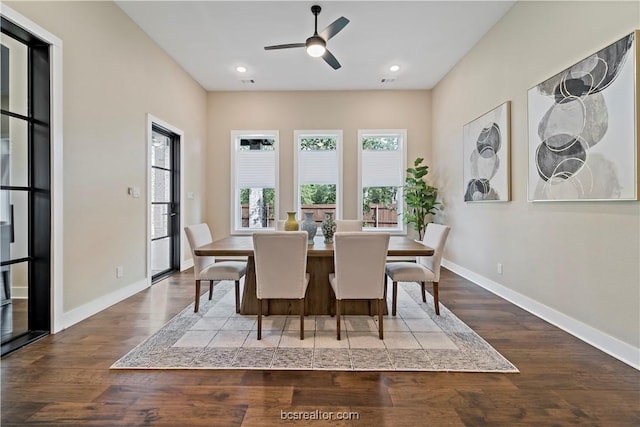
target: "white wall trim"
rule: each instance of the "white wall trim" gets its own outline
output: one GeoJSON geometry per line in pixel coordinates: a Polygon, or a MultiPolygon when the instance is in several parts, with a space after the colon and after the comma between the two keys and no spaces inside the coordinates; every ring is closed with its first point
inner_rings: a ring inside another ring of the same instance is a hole
{"type": "Polygon", "coordinates": [[[28,297],[28,287],[24,286],[20,286],[22,287],[12,287],[11,290],[11,298],[14,299],[27,299],[28,297]]]}
{"type": "Polygon", "coordinates": [[[194,262],[193,258],[189,258],[191,259],[181,261],[180,270],[181,272],[186,270],[194,266],[194,262]]]}
{"type": "Polygon", "coordinates": [[[63,314],[61,321],[62,329],[65,329],[81,321],[134,295],[150,286],[145,278],[124,288],[119,289],[109,294],[99,297],[88,303],[63,314]]]}
{"type": "Polygon", "coordinates": [[[640,348],[636,348],[616,338],[541,303],[461,266],[447,260],[443,259],[441,264],[448,269],[514,304],[536,316],[569,333],[598,349],[640,371],[640,348]]]}
{"type": "Polygon", "coordinates": [[[62,40],[32,21],[18,13],[4,4],[0,3],[0,12],[5,18],[50,44],[51,102],[50,120],[51,144],[51,284],[51,333],[62,331],[63,299],[64,295],[63,282],[63,194],[63,44],[62,40]]]}
{"type": "Polygon", "coordinates": [[[168,123],[148,113],[146,119],[147,149],[146,172],[147,181],[146,186],[147,201],[146,206],[147,225],[146,236],[147,245],[146,262],[146,280],[150,286],[152,278],[151,259],[151,194],[152,190],[151,185],[151,174],[152,136],[152,126],[154,123],[178,135],[180,139],[179,145],[180,155],[179,175],[180,187],[180,199],[179,232],[180,252],[179,257],[180,263],[179,267],[181,271],[184,260],[185,243],[183,239],[185,198],[184,185],[184,146],[185,140],[183,131],[168,123]]]}

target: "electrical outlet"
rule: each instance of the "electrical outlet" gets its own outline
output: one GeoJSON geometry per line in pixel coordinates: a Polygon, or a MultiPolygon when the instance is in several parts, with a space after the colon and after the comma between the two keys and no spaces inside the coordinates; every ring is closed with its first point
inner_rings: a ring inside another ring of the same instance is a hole
{"type": "Polygon", "coordinates": [[[117,266],[116,269],[116,278],[122,278],[124,274],[123,266],[117,266]]]}
{"type": "Polygon", "coordinates": [[[127,190],[127,194],[134,198],[140,198],[141,196],[141,191],[140,187],[128,187],[127,190]]]}
{"type": "Polygon", "coordinates": [[[501,275],[503,272],[503,264],[501,263],[497,263],[497,269],[496,267],[497,273],[501,275]]]}

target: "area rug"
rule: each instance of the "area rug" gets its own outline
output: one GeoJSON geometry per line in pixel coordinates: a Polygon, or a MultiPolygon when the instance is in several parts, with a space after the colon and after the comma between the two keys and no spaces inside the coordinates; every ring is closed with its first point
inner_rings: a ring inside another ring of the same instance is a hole
{"type": "Polygon", "coordinates": [[[199,313],[194,313],[192,303],[159,330],[112,365],[110,369],[227,369],[375,371],[440,371],[517,373],[518,369],[445,307],[440,305],[441,316],[435,315],[432,297],[427,292],[427,303],[422,303],[419,286],[414,283],[399,283],[397,316],[384,316],[384,340],[379,340],[377,330],[377,316],[343,316],[342,340],[336,340],[336,319],[329,316],[306,316],[305,321],[305,339],[299,340],[299,316],[263,316],[263,337],[259,342],[256,338],[256,316],[236,314],[232,281],[216,283],[212,301],[206,293],[201,299],[199,313]]]}

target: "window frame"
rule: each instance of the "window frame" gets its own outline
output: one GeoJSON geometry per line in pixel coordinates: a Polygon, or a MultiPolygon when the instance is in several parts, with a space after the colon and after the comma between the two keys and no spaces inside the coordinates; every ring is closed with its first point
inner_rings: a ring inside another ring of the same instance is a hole
{"type": "Polygon", "coordinates": [[[278,130],[233,130],[230,132],[231,152],[231,191],[230,198],[231,202],[230,211],[230,233],[233,235],[242,235],[251,234],[256,231],[263,230],[273,230],[277,227],[269,227],[257,229],[258,228],[242,228],[242,214],[240,204],[240,190],[237,186],[238,181],[239,163],[238,148],[240,139],[273,139],[275,159],[274,164],[274,180],[275,184],[274,195],[274,222],[279,218],[279,147],[280,143],[278,130]]]}
{"type": "Polygon", "coordinates": [[[299,166],[299,140],[302,138],[316,138],[327,137],[336,139],[336,153],[338,161],[336,189],[336,210],[335,219],[342,219],[343,205],[342,201],[343,197],[343,130],[294,130],[293,150],[294,152],[293,183],[294,210],[297,212],[297,217],[302,220],[300,197],[299,166]]]}
{"type": "MultiPolygon", "coordinates": [[[[399,137],[399,148],[401,152],[401,163],[402,176],[406,177],[407,139],[407,129],[359,129],[357,142],[358,162],[357,195],[358,204],[357,211],[357,219],[364,220],[362,209],[363,201],[363,147],[362,142],[365,137],[395,136],[399,137]]],[[[402,216],[405,207],[403,186],[404,182],[398,187],[397,200],[398,227],[394,227],[374,228],[364,227],[362,231],[371,232],[388,232],[395,235],[407,235],[407,228],[402,216]]]]}

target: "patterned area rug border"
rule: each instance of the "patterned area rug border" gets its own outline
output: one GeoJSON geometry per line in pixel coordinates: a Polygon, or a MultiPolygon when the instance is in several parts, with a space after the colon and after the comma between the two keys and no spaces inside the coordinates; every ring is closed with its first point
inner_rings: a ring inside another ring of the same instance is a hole
{"type": "Polygon", "coordinates": [[[110,369],[227,369],[360,371],[411,371],[519,373],[518,369],[502,355],[444,306],[440,305],[441,316],[435,315],[432,297],[427,292],[427,303],[421,302],[420,287],[412,283],[399,283],[398,317],[394,319],[389,315],[384,318],[385,339],[381,341],[377,336],[377,316],[344,316],[345,336],[341,342],[335,339],[335,319],[328,316],[310,316],[305,321],[305,341],[299,341],[299,316],[270,316],[264,318],[262,341],[255,339],[255,316],[235,314],[232,282],[221,282],[215,285],[213,299],[209,302],[207,293],[201,299],[199,313],[193,313],[193,302],[155,333],[113,364],[110,369]]]}

